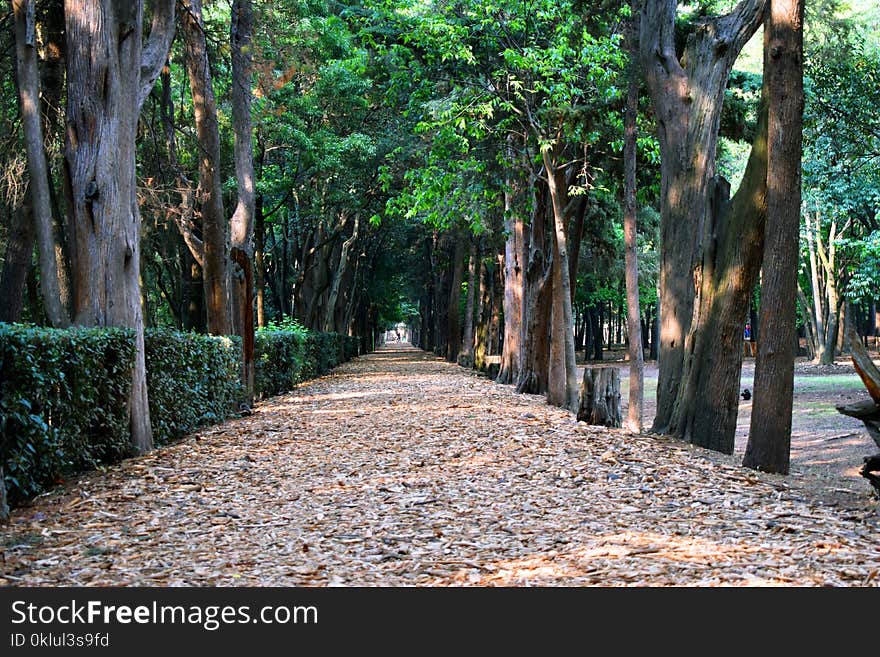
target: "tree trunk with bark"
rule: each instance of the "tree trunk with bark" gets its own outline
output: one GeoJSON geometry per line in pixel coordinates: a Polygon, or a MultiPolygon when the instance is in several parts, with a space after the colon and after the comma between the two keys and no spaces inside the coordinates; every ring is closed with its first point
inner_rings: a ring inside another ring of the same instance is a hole
{"type": "Polygon", "coordinates": [[[732,200],[728,201],[729,186],[723,178],[716,181],[716,198],[711,207],[701,265],[698,269],[700,285],[696,306],[696,316],[686,344],[686,368],[672,423],[676,435],[696,445],[729,454],[733,453],[740,391],[739,386],[743,354],[742,343],[743,326],[748,316],[750,302],[761,267],[767,206],[767,137],[766,96],[764,92],[757,132],[742,183],[732,200]]]}
{"type": "Polygon", "coordinates": [[[552,298],[552,248],[548,249],[547,225],[548,221],[547,205],[544,201],[545,189],[540,183],[534,185],[537,197],[534,212],[529,225],[528,236],[528,257],[524,274],[524,324],[520,376],[517,382],[516,391],[522,393],[543,394],[547,392],[550,345],[550,333],[552,298]]]}
{"type": "Polygon", "coordinates": [[[504,197],[505,211],[504,221],[507,238],[505,242],[504,267],[504,340],[499,373],[497,382],[507,384],[516,383],[520,375],[523,340],[524,318],[524,265],[526,250],[524,239],[523,217],[517,206],[516,190],[512,178],[507,181],[504,197]]]}
{"type": "Polygon", "coordinates": [[[479,247],[477,238],[472,236],[469,257],[467,297],[461,351],[458,363],[465,367],[473,367],[474,361],[474,312],[479,271],[479,247]]]}
{"type": "Polygon", "coordinates": [[[772,0],[768,25],[769,35],[767,50],[768,60],[765,70],[769,97],[768,126],[768,173],[767,198],[768,214],[765,240],[759,344],[754,381],[754,399],[749,436],[743,463],[747,467],[767,472],[787,474],[789,470],[796,327],[797,272],[801,201],[802,126],[804,101],[803,84],[803,0],[772,0]]]}
{"type": "Polygon", "coordinates": [[[619,373],[617,367],[589,367],[585,370],[581,386],[579,405],[577,409],[577,419],[592,425],[611,427],[621,427],[621,415],[620,402],[621,398],[619,373]]]}
{"type": "Polygon", "coordinates": [[[186,53],[186,63],[192,95],[194,116],[199,147],[199,203],[201,214],[205,257],[204,262],[204,283],[205,287],[208,331],[214,335],[229,335],[232,331],[229,261],[229,239],[222,197],[222,174],[220,162],[220,135],[202,11],[202,0],[180,0],[182,8],[181,21],[186,53]]]}
{"type": "Polygon", "coordinates": [[[558,159],[546,148],[542,153],[548,180],[548,187],[551,200],[554,226],[553,235],[552,292],[550,348],[548,372],[549,377],[547,399],[550,404],[576,411],[578,403],[578,386],[574,346],[571,291],[567,244],[565,204],[567,197],[567,185],[564,171],[558,166],[558,159]]]}
{"type": "Polygon", "coordinates": [[[684,341],[689,332],[694,310],[694,271],[701,259],[701,241],[713,177],[723,97],[730,71],[738,54],[760,25],[766,0],[743,0],[725,16],[703,18],[689,37],[682,58],[677,57],[675,43],[676,0],[653,0],[643,4],[640,28],[640,56],[645,79],[654,102],[661,156],[660,332],[657,410],[652,430],[662,434],[669,430],[684,370],[684,341]]]}
{"type": "Polygon", "coordinates": [[[483,372],[487,367],[487,358],[489,354],[489,337],[491,318],[491,298],[492,276],[485,260],[480,260],[479,288],[477,296],[477,322],[475,330],[474,361],[473,368],[483,372]]]}
{"type": "Polygon", "coordinates": [[[456,231],[451,266],[451,279],[449,292],[447,322],[446,360],[450,362],[457,362],[458,355],[461,342],[461,328],[459,306],[463,275],[464,263],[464,253],[465,241],[460,231],[456,231]]]}
{"type": "Polygon", "coordinates": [[[112,326],[134,328],[136,336],[136,352],[131,395],[128,402],[132,445],[138,453],[152,448],[144,353],[144,323],[140,299],[140,217],[137,203],[135,166],[137,124],[141,107],[165,63],[173,35],[175,3],[171,0],[153,3],[153,20],[148,41],[143,44],[143,3],[106,0],[66,0],[65,8],[68,74],[66,164],[69,173],[76,258],[75,289],[75,323],[88,326],[112,326]]]}
{"type": "Polygon", "coordinates": [[[624,164],[625,176],[624,209],[625,272],[626,287],[629,365],[630,372],[628,412],[625,427],[633,433],[641,433],[643,421],[644,355],[642,342],[638,271],[636,178],[637,168],[637,124],[639,97],[639,76],[636,62],[638,54],[638,0],[633,0],[631,4],[632,18],[629,28],[629,77],[625,116],[624,164]]]}
{"type": "Polygon", "coordinates": [[[254,292],[254,272],[253,261],[254,251],[255,179],[253,155],[253,130],[251,113],[252,97],[252,52],[253,14],[252,0],[233,0],[231,14],[230,40],[232,55],[232,119],[234,138],[234,157],[237,188],[237,206],[230,220],[231,257],[243,274],[235,280],[233,300],[239,322],[235,331],[242,339],[242,378],[247,400],[252,401],[254,397],[255,335],[253,302],[254,292]]]}
{"type": "Polygon", "coordinates": [[[35,28],[35,0],[12,0],[15,29],[16,63],[17,82],[29,178],[29,191],[38,249],[41,289],[46,316],[54,327],[67,327],[70,323],[70,317],[62,301],[56,250],[57,241],[53,228],[52,196],[49,170],[45,152],[41,114],[40,87],[35,28]]]}
{"type": "Polygon", "coordinates": [[[7,244],[0,281],[0,322],[14,323],[21,321],[24,305],[24,296],[34,248],[34,231],[33,210],[26,196],[22,205],[12,212],[7,244]]]}
{"type": "Polygon", "coordinates": [[[341,284],[351,263],[351,251],[359,237],[360,216],[355,213],[352,235],[343,242],[337,266],[333,278],[329,293],[322,330],[326,332],[345,332],[345,327],[337,326],[335,320],[341,284]]]}

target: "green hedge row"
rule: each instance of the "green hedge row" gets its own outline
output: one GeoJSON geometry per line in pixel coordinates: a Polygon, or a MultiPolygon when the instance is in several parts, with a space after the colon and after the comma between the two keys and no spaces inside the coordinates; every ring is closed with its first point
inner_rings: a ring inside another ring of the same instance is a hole
{"type": "Polygon", "coordinates": [[[126,403],[130,391],[135,345],[133,333],[123,330],[74,329],[63,331],[5,325],[0,325],[0,462],[3,466],[9,501],[13,503],[40,493],[67,472],[91,468],[99,463],[115,461],[129,453],[126,403]]]}
{"type": "Polygon", "coordinates": [[[265,398],[289,391],[298,383],[324,374],[341,363],[351,359],[360,353],[360,339],[335,333],[317,333],[294,329],[270,329],[257,331],[255,342],[255,389],[259,398],[265,398]]]}
{"type": "Polygon", "coordinates": [[[150,412],[155,445],[166,444],[201,426],[221,422],[234,412],[243,398],[240,370],[241,366],[241,342],[239,338],[224,338],[167,330],[146,330],[145,335],[145,351],[150,412]]]}
{"type": "MultiPolygon", "coordinates": [[[[0,457],[9,501],[14,505],[39,493],[71,473],[119,460],[130,454],[126,405],[130,389],[135,346],[134,333],[123,329],[81,329],[57,330],[0,323],[0,457]]],[[[222,338],[165,330],[147,330],[145,335],[148,393],[155,444],[163,445],[203,425],[219,422],[236,412],[243,397],[240,379],[240,341],[236,338],[222,338]]],[[[358,340],[343,335],[271,330],[256,333],[256,394],[262,398],[290,390],[298,382],[321,375],[359,352],[358,340]]]]}

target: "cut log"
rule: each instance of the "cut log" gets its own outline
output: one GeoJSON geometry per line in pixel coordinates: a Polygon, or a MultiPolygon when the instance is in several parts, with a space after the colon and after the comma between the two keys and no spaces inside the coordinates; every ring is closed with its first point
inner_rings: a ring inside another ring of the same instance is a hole
{"type": "Polygon", "coordinates": [[[609,427],[621,427],[620,390],[620,380],[617,368],[613,367],[593,367],[585,370],[580,392],[580,402],[577,417],[578,421],[582,421],[592,425],[597,425],[609,427]]]}
{"type": "Polygon", "coordinates": [[[865,425],[870,436],[880,448],[880,405],[876,404],[873,400],[865,399],[865,400],[849,404],[836,406],[837,411],[842,414],[861,420],[865,425]]]}
{"type": "Polygon", "coordinates": [[[857,372],[861,378],[869,394],[876,404],[880,406],[880,371],[871,359],[860,338],[854,329],[850,329],[848,336],[851,350],[853,363],[857,372]]]}
{"type": "MultiPolygon", "coordinates": [[[[861,420],[864,424],[870,436],[880,449],[880,372],[871,359],[855,330],[851,329],[848,335],[852,356],[853,363],[865,386],[871,398],[851,404],[837,406],[836,409],[842,414],[861,420]]],[[[880,453],[864,458],[864,464],[858,472],[869,481],[874,488],[876,493],[880,496],[880,475],[875,473],[880,473],[880,453]]]]}

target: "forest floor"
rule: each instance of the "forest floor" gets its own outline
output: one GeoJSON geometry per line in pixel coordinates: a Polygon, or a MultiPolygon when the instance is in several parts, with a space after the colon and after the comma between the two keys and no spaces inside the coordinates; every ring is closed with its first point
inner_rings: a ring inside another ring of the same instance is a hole
{"type": "Polygon", "coordinates": [[[0,530],[0,583],[23,585],[569,585],[878,585],[880,578],[880,515],[866,484],[862,493],[830,501],[814,486],[800,486],[794,479],[756,473],[708,452],[662,437],[636,436],[577,423],[569,413],[428,354],[398,345],[350,362],[326,376],[256,406],[252,415],[205,429],[169,447],[81,477],[13,512],[11,523],[0,530]]]}

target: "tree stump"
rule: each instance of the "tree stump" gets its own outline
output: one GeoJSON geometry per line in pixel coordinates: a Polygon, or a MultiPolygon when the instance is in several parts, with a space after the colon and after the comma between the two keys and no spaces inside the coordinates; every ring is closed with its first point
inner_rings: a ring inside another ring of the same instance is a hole
{"type": "MultiPolygon", "coordinates": [[[[836,406],[839,413],[861,420],[864,424],[869,435],[880,449],[880,372],[871,359],[857,334],[851,330],[849,337],[853,363],[865,386],[871,398],[855,403],[836,406]]],[[[880,453],[864,458],[864,463],[859,473],[871,483],[878,495],[880,494],[880,453]]]]}
{"type": "Polygon", "coordinates": [[[585,370],[580,393],[580,402],[577,417],[578,421],[582,421],[592,425],[597,425],[609,427],[621,427],[620,390],[620,379],[618,370],[614,367],[593,367],[585,370]]]}

